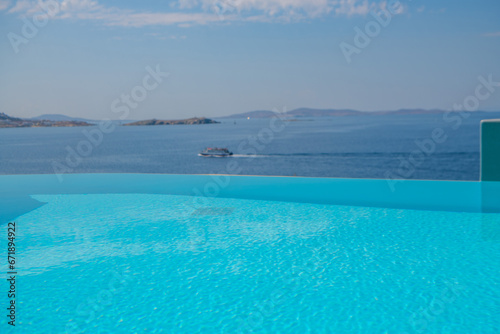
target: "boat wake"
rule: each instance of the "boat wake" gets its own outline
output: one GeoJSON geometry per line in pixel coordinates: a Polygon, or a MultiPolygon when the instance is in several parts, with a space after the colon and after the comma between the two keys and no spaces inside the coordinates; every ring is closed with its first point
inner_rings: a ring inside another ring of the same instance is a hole
{"type": "MultiPolygon", "coordinates": [[[[388,157],[388,158],[401,156],[404,152],[344,152],[333,152],[323,153],[294,153],[282,154],[278,153],[264,154],[235,154],[228,156],[221,156],[228,158],[230,157],[235,158],[256,158],[289,157],[330,157],[353,158],[367,158],[388,157]]],[[[220,156],[209,156],[212,157],[222,157],[220,156]]],[[[204,155],[198,154],[200,156],[204,155]]]]}
{"type": "Polygon", "coordinates": [[[270,155],[261,155],[241,154],[234,154],[230,157],[237,158],[257,158],[270,157],[270,155]]]}

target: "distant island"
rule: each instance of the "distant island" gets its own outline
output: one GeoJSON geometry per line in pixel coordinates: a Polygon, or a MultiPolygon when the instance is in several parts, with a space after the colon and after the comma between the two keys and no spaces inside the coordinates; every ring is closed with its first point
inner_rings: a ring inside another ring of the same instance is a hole
{"type": "Polygon", "coordinates": [[[39,120],[60,121],[79,121],[89,123],[98,123],[99,121],[87,119],[85,118],[73,117],[60,114],[45,114],[38,116],[30,118],[28,119],[30,120],[39,120]]]}
{"type": "MultiPolygon", "coordinates": [[[[286,112],[280,113],[280,118],[290,122],[320,120],[321,118],[334,117],[341,117],[360,116],[358,117],[385,115],[392,115],[396,116],[405,115],[419,115],[444,114],[450,111],[435,109],[403,109],[391,111],[361,111],[349,109],[328,109],[298,108],[286,112]]],[[[35,127],[66,127],[93,126],[97,125],[99,121],[57,114],[46,114],[30,118],[17,118],[9,116],[4,113],[0,113],[0,128],[35,127]]],[[[267,110],[257,110],[225,116],[218,116],[211,119],[203,117],[196,117],[179,120],[160,120],[154,119],[138,121],[132,120],[112,120],[116,125],[135,126],[178,125],[217,124],[221,122],[212,119],[222,120],[227,119],[263,119],[275,117],[279,112],[267,110]]],[[[490,111],[475,111],[476,114],[483,114],[489,117],[493,114],[500,116],[500,112],[490,111]]]]}
{"type": "Polygon", "coordinates": [[[207,118],[201,117],[203,118],[192,118],[181,120],[155,120],[157,119],[139,121],[123,124],[125,126],[144,126],[167,125],[187,125],[210,124],[217,124],[221,123],[207,118]]]}
{"type": "MultiPolygon", "coordinates": [[[[294,118],[309,117],[326,117],[349,116],[372,115],[385,115],[392,114],[396,115],[413,114],[435,114],[444,113],[447,111],[434,109],[433,110],[419,109],[402,109],[394,111],[380,111],[366,112],[348,109],[323,109],[303,108],[300,108],[285,112],[282,115],[286,117],[294,118]]],[[[256,110],[258,111],[253,111],[230,115],[229,116],[217,117],[221,119],[230,118],[251,118],[269,118],[274,117],[277,113],[272,111],[264,110],[256,110]]]]}
{"type": "Polygon", "coordinates": [[[95,125],[82,121],[67,120],[61,121],[57,121],[42,119],[24,119],[11,117],[4,113],[0,113],[0,128],[9,128],[32,127],[68,127],[91,126],[95,125]]]}

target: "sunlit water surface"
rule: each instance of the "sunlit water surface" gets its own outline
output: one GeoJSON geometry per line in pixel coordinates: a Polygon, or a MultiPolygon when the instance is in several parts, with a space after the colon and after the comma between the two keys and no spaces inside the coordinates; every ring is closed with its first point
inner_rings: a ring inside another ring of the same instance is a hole
{"type": "Polygon", "coordinates": [[[392,333],[493,333],[499,332],[500,282],[500,214],[459,213],[308,204],[231,199],[208,199],[207,207],[197,207],[193,198],[184,196],[136,194],[116,195],[38,195],[32,197],[47,204],[17,219],[18,275],[17,332],[30,333],[392,333]]]}

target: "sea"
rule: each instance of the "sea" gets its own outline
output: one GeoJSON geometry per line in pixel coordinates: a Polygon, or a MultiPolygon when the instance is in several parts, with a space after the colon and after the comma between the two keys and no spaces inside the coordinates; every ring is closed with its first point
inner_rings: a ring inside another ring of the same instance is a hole
{"type": "Polygon", "coordinates": [[[120,126],[114,123],[112,128],[88,127],[46,128],[0,128],[0,174],[52,174],[61,176],[67,173],[154,173],[177,174],[224,174],[356,178],[389,178],[443,180],[478,180],[480,176],[480,120],[500,118],[500,112],[477,112],[473,113],[427,114],[395,114],[283,119],[279,117],[271,119],[217,119],[221,124],[149,126],[120,126]],[[206,147],[226,147],[235,154],[231,158],[208,158],[197,155],[206,147]]]}

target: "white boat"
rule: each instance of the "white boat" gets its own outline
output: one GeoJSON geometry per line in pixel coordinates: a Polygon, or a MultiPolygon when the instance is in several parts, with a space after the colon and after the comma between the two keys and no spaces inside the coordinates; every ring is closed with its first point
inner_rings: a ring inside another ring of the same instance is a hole
{"type": "Polygon", "coordinates": [[[211,147],[207,148],[203,151],[199,153],[199,156],[210,157],[227,157],[233,155],[232,151],[231,153],[227,148],[209,148],[211,147]]]}

